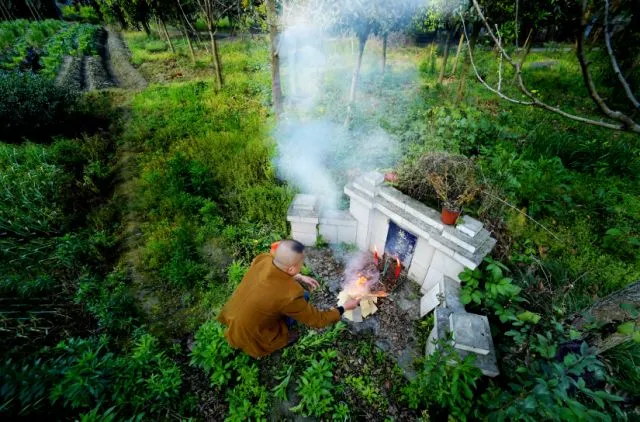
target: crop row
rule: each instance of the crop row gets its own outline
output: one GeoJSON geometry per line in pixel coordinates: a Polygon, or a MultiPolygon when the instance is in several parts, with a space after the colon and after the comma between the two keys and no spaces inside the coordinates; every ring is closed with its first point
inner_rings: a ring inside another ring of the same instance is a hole
{"type": "Polygon", "coordinates": [[[65,55],[77,56],[97,54],[97,47],[96,38],[99,26],[90,24],[68,23],[57,20],[48,20],[36,22],[30,22],[25,19],[0,23],[0,69],[9,70],[28,70],[39,71],[44,75],[51,78],[55,76],[65,55]]]}

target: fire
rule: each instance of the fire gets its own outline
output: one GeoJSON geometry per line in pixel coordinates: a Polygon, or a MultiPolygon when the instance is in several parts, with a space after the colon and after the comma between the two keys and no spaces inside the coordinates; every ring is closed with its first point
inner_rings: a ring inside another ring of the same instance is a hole
{"type": "Polygon", "coordinates": [[[356,281],[357,285],[360,286],[364,285],[367,281],[367,279],[366,277],[361,275],[356,281]]]}

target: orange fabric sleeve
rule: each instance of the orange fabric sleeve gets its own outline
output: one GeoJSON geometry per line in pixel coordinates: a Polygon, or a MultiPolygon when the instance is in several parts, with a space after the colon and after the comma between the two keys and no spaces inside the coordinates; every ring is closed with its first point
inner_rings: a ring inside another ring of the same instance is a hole
{"type": "Polygon", "coordinates": [[[301,323],[314,328],[322,328],[327,326],[340,320],[341,318],[340,312],[335,308],[328,311],[320,311],[304,299],[302,295],[295,298],[284,307],[283,313],[301,323]]]}

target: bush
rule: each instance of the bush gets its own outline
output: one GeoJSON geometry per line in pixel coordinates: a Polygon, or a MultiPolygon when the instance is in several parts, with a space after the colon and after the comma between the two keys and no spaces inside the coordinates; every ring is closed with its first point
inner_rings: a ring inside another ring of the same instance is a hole
{"type": "Polygon", "coordinates": [[[0,72],[0,128],[2,132],[2,138],[6,141],[17,140],[23,137],[48,139],[52,134],[59,133],[64,126],[69,121],[77,102],[77,95],[66,89],[55,85],[53,81],[32,73],[8,72],[0,72]]]}
{"type": "Polygon", "coordinates": [[[141,331],[136,334],[131,348],[123,353],[121,347],[113,344],[108,336],[84,338],[69,338],[53,348],[46,348],[41,353],[47,360],[8,361],[3,363],[0,374],[3,387],[0,394],[4,406],[0,411],[13,415],[37,415],[47,406],[49,417],[52,409],[59,411],[63,408],[79,411],[98,409],[108,413],[117,413],[119,419],[147,417],[153,419],[161,419],[163,412],[170,410],[181,412],[188,411],[191,399],[180,394],[182,375],[177,365],[161,350],[158,340],[152,336],[141,331]]]}
{"type": "Polygon", "coordinates": [[[462,206],[474,200],[479,190],[479,186],[477,180],[475,164],[464,156],[445,153],[432,152],[423,155],[415,161],[409,161],[400,168],[398,184],[399,189],[415,199],[427,203],[433,203],[434,197],[441,201],[443,207],[453,211],[461,210],[462,206]]]}
{"type": "Polygon", "coordinates": [[[84,22],[94,24],[98,24],[100,20],[94,8],[90,6],[85,6],[81,5],[76,7],[77,6],[63,6],[61,9],[63,18],[66,20],[84,22]]]}
{"type": "Polygon", "coordinates": [[[434,416],[440,412],[448,413],[457,420],[465,421],[474,407],[474,397],[476,386],[476,382],[481,376],[479,369],[473,363],[474,355],[470,354],[462,359],[448,342],[443,340],[436,347],[434,352],[420,361],[417,376],[407,386],[402,389],[403,398],[408,404],[410,408],[416,409],[425,408],[429,409],[429,414],[434,416]]]}

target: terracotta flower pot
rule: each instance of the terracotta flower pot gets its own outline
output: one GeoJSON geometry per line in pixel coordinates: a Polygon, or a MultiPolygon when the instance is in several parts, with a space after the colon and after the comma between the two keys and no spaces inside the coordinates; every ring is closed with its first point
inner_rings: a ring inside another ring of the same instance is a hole
{"type": "Polygon", "coordinates": [[[393,171],[391,172],[389,172],[385,173],[384,178],[384,180],[388,182],[395,183],[398,181],[398,176],[397,172],[393,171]]]}
{"type": "Polygon", "coordinates": [[[454,211],[444,208],[443,207],[441,214],[441,220],[444,224],[448,225],[452,225],[455,224],[461,213],[461,211],[454,211]]]}

